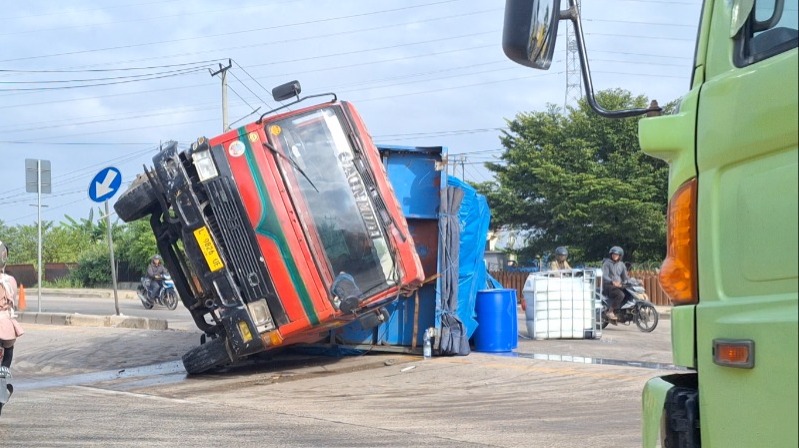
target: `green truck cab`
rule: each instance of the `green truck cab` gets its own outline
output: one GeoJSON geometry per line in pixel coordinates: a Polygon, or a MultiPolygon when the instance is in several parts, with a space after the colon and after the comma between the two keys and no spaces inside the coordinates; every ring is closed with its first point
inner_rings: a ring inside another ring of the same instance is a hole
{"type": "Polygon", "coordinates": [[[607,111],[595,102],[576,1],[561,11],[559,0],[507,0],[503,45],[507,57],[526,66],[547,70],[551,62],[559,20],[571,20],[575,30],[588,102],[600,114],[612,119],[648,115],[638,123],[641,150],[670,163],[667,256],[660,271],[660,282],[673,304],[671,321],[674,364],[688,368],[688,372],[650,379],[643,392],[642,445],[648,447],[794,447],[798,446],[798,323],[799,185],[797,181],[799,128],[798,0],[704,0],[699,24],[690,90],[682,97],[677,113],[662,116],[656,104],[647,109],[607,111]]]}

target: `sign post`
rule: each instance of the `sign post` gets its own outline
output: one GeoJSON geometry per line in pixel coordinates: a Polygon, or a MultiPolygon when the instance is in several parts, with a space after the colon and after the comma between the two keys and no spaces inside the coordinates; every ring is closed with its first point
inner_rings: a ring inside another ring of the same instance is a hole
{"type": "Polygon", "coordinates": [[[102,170],[94,177],[90,183],[88,192],[91,200],[98,203],[105,202],[105,211],[107,222],[107,230],[111,269],[112,280],[116,315],[120,315],[118,300],[117,281],[112,236],[112,227],[108,199],[114,196],[121,186],[122,176],[119,170],[113,167],[107,167],[102,170]]]}
{"type": "Polygon", "coordinates": [[[25,159],[26,173],[26,192],[31,193],[37,193],[38,246],[37,267],[37,302],[38,312],[41,312],[41,301],[42,279],[43,266],[42,261],[42,245],[41,194],[51,194],[51,166],[49,160],[25,159]]]}

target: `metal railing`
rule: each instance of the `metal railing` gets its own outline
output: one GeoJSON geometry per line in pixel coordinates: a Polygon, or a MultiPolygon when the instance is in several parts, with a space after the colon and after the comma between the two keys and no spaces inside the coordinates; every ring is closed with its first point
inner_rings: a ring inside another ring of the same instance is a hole
{"type": "MultiPolygon", "coordinates": [[[[659,306],[672,306],[668,297],[660,286],[657,272],[651,271],[631,271],[630,275],[640,280],[643,284],[649,296],[652,303],[659,306]]],[[[521,299],[523,295],[524,284],[530,273],[523,272],[491,271],[490,274],[506,288],[517,290],[517,297],[521,299]]]]}

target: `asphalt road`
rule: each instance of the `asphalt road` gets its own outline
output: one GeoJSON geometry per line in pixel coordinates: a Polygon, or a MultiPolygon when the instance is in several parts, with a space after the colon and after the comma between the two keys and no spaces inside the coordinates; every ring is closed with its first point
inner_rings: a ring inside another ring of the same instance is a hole
{"type": "MultiPolygon", "coordinates": [[[[191,329],[158,331],[129,329],[28,325],[26,334],[18,341],[13,368],[16,392],[0,418],[0,438],[5,446],[234,446],[254,444],[282,447],[315,446],[379,446],[620,447],[640,446],[640,392],[647,378],[670,372],[669,320],[663,320],[653,333],[645,334],[632,327],[608,327],[600,340],[527,340],[521,314],[519,348],[511,354],[473,353],[465,357],[436,357],[426,361],[417,356],[381,353],[345,358],[282,353],[270,359],[257,359],[241,367],[198,377],[187,377],[178,359],[198,341],[199,331],[191,329]]],[[[75,310],[90,311],[92,306],[107,306],[107,299],[76,299],[66,302],[75,310]]],[[[124,313],[173,312],[169,325],[186,310],[137,310],[135,300],[124,313]]],[[[48,306],[58,307],[55,297],[48,306]]]]}

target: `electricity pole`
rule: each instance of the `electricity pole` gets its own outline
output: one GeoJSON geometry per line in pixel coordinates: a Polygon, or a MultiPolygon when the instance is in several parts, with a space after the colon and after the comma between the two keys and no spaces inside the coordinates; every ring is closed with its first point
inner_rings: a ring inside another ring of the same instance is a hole
{"type": "Polygon", "coordinates": [[[222,111],[223,133],[228,130],[227,103],[227,79],[226,74],[228,70],[232,67],[232,61],[229,59],[227,66],[223,67],[222,64],[219,64],[219,70],[213,72],[209,70],[212,77],[218,75],[216,74],[221,74],[222,88],[222,111]]]}
{"type": "MultiPolygon", "coordinates": [[[[575,31],[570,21],[567,21],[566,38],[567,53],[566,62],[567,66],[566,75],[566,91],[564,103],[564,112],[566,111],[566,107],[572,104],[576,107],[583,96],[582,80],[581,73],[581,69],[575,31]]],[[[575,3],[579,12],[580,8],[579,0],[575,3]]]]}

